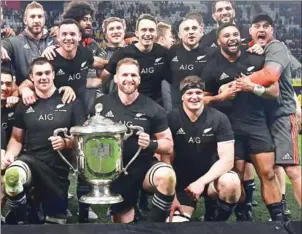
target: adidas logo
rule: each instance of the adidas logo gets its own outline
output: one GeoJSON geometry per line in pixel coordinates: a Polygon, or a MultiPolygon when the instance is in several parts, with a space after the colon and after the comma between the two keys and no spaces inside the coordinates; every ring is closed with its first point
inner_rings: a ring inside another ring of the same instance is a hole
{"type": "Polygon", "coordinates": [[[224,79],[229,78],[229,74],[228,76],[227,74],[223,72],[222,75],[221,75],[219,80],[223,80],[224,79]]]}
{"type": "Polygon", "coordinates": [[[30,106],[26,111],[25,113],[27,114],[30,113],[34,113],[36,111],[30,106]]]}
{"type": "Polygon", "coordinates": [[[211,128],[204,129],[203,133],[206,134],[212,130],[212,126],[211,128]]]}
{"type": "Polygon", "coordinates": [[[163,58],[161,57],[156,59],[155,60],[156,64],[157,63],[163,58]]]}
{"type": "Polygon", "coordinates": [[[178,62],[178,59],[176,55],[172,60],[172,62],[178,62]]]}
{"type": "Polygon", "coordinates": [[[180,128],[176,133],[176,135],[182,135],[186,134],[182,128],[180,128]]]}
{"type": "Polygon", "coordinates": [[[60,68],[56,74],[57,75],[65,75],[65,72],[61,69],[60,68]]]}
{"type": "Polygon", "coordinates": [[[248,67],[247,70],[249,72],[253,71],[255,68],[255,66],[250,66],[252,67],[248,67]]]}
{"type": "Polygon", "coordinates": [[[105,117],[114,117],[113,113],[111,112],[113,111],[109,111],[109,112],[105,114],[105,117]]]}
{"type": "Polygon", "coordinates": [[[218,46],[214,43],[209,47],[216,47],[218,46]]]}
{"type": "Polygon", "coordinates": [[[23,47],[26,49],[30,49],[29,45],[27,44],[26,43],[23,47]]]}
{"type": "Polygon", "coordinates": [[[207,56],[205,55],[201,55],[203,56],[199,56],[198,55],[197,60],[201,60],[203,58],[207,56]]]}
{"type": "Polygon", "coordinates": [[[85,65],[86,65],[87,61],[86,61],[82,63],[81,64],[82,69],[85,65]]]}
{"type": "Polygon", "coordinates": [[[282,158],[282,160],[291,160],[292,158],[289,153],[286,153],[282,158]]]}

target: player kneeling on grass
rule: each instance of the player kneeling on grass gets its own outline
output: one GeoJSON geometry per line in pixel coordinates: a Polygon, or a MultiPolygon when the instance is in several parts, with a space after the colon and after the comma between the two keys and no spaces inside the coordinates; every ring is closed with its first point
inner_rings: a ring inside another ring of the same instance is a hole
{"type": "Polygon", "coordinates": [[[69,172],[68,166],[60,157],[57,151],[62,149],[64,155],[71,159],[72,154],[73,138],[63,138],[60,136],[53,136],[54,130],[60,128],[69,128],[76,125],[82,125],[86,118],[81,103],[76,100],[68,104],[62,102],[62,98],[58,91],[54,85],[54,71],[52,66],[46,58],[40,58],[34,59],[30,67],[30,72],[29,76],[34,85],[35,93],[38,98],[37,103],[26,107],[21,101],[17,106],[15,112],[15,121],[13,127],[12,134],[6,150],[5,156],[1,158],[1,169],[6,169],[4,177],[5,190],[10,210],[6,220],[7,224],[20,224],[29,222],[26,209],[28,205],[33,205],[31,199],[33,196],[36,203],[42,202],[43,211],[46,213],[46,222],[55,223],[66,223],[67,216],[66,212],[68,204],[67,197],[69,182],[68,176],[69,172]],[[26,147],[23,149],[23,142],[26,142],[26,147]]]}
{"type": "MultiPolygon", "coordinates": [[[[240,197],[241,193],[240,179],[236,173],[231,171],[234,165],[234,136],[230,122],[226,115],[215,109],[205,106],[203,101],[204,93],[204,86],[201,80],[198,76],[190,76],[185,78],[181,84],[182,106],[172,111],[168,116],[169,126],[173,135],[174,145],[174,159],[173,166],[177,177],[176,194],[170,213],[170,222],[185,221],[190,221],[190,218],[196,206],[198,200],[202,195],[207,200],[205,221],[226,221],[230,216],[240,197]],[[179,215],[183,217],[174,217],[179,215]],[[177,209],[179,213],[175,212],[177,209]]],[[[170,164],[169,156],[163,156],[162,160],[170,164]]]]}

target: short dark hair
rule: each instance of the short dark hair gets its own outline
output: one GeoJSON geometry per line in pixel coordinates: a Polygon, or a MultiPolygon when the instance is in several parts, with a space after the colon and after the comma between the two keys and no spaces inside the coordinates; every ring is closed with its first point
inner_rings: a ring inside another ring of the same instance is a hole
{"type": "Polygon", "coordinates": [[[200,25],[204,24],[203,23],[203,19],[202,15],[196,12],[192,12],[188,13],[185,17],[184,20],[189,19],[193,19],[197,20],[200,25]]]}
{"type": "Polygon", "coordinates": [[[229,23],[224,23],[220,24],[217,30],[216,34],[217,38],[218,38],[222,30],[227,27],[234,27],[239,30],[237,26],[233,23],[231,22],[227,22],[229,23]]]}
{"type": "Polygon", "coordinates": [[[216,11],[216,4],[219,2],[229,2],[234,10],[235,10],[236,6],[234,1],[232,1],[224,0],[226,1],[222,0],[214,0],[212,4],[212,13],[215,13],[216,11]]]}
{"type": "Polygon", "coordinates": [[[63,14],[63,19],[68,19],[68,18],[76,20],[78,22],[84,18],[84,16],[89,15],[94,19],[95,15],[95,10],[92,5],[91,6],[88,2],[84,2],[80,1],[82,2],[70,2],[63,14]]]}
{"type": "Polygon", "coordinates": [[[13,75],[12,68],[10,63],[5,62],[1,64],[1,74],[5,74],[10,75],[13,77],[13,75]]]}
{"type": "Polygon", "coordinates": [[[78,28],[80,31],[80,26],[78,22],[73,19],[69,18],[65,19],[63,19],[60,23],[58,27],[59,27],[59,30],[61,26],[64,25],[75,24],[78,28]]]}
{"type": "Polygon", "coordinates": [[[148,20],[153,21],[157,26],[157,21],[155,17],[150,14],[141,14],[137,20],[136,25],[136,30],[138,29],[139,23],[143,20],[148,20]]]}
{"type": "Polygon", "coordinates": [[[195,75],[191,75],[193,76],[188,76],[183,79],[180,83],[180,87],[179,85],[180,90],[183,90],[184,87],[188,85],[192,85],[196,84],[201,86],[201,88],[202,86],[204,91],[204,83],[200,77],[195,75]]]}
{"type": "Polygon", "coordinates": [[[43,65],[47,63],[51,65],[52,70],[53,70],[53,66],[49,60],[46,59],[48,58],[43,57],[39,57],[34,59],[33,59],[30,65],[29,70],[29,74],[32,74],[33,73],[33,69],[35,65],[43,65]]]}

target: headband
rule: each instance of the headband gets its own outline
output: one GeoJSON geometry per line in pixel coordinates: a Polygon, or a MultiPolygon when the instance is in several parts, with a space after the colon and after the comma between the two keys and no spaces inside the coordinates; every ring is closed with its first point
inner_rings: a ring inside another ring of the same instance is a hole
{"type": "Polygon", "coordinates": [[[197,84],[195,83],[193,84],[188,84],[183,87],[181,91],[181,97],[187,90],[194,89],[199,89],[204,90],[204,88],[203,84],[197,83],[197,84]]]}

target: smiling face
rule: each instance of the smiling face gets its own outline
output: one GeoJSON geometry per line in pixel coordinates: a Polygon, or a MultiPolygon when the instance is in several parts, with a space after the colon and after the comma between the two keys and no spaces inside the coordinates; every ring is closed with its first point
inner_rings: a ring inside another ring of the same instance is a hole
{"type": "Polygon", "coordinates": [[[58,38],[60,45],[63,49],[65,52],[69,53],[75,50],[76,50],[80,40],[81,40],[81,35],[78,26],[75,24],[64,24],[60,26],[59,30],[59,34],[58,38]]]}
{"type": "Polygon", "coordinates": [[[218,44],[225,53],[232,56],[232,55],[236,55],[240,51],[241,43],[240,33],[238,29],[234,26],[227,26],[220,31],[219,36],[217,42],[218,44]]]}
{"type": "Polygon", "coordinates": [[[203,99],[204,101],[204,94],[203,90],[197,88],[193,88],[186,91],[182,96],[183,105],[189,110],[193,112],[198,110],[202,108],[204,104],[203,99]]]}
{"type": "Polygon", "coordinates": [[[137,90],[140,83],[140,74],[138,66],[134,64],[128,63],[124,63],[119,67],[115,76],[114,75],[114,80],[117,85],[119,90],[125,94],[130,95],[136,92],[138,92],[137,90]]]}
{"type": "Polygon", "coordinates": [[[125,34],[125,30],[124,26],[121,22],[117,21],[113,21],[108,24],[106,30],[106,37],[109,43],[113,44],[118,46],[124,39],[125,34]]]}
{"type": "Polygon", "coordinates": [[[230,23],[234,22],[235,16],[235,10],[232,5],[231,2],[227,1],[220,1],[216,2],[214,11],[212,16],[213,18],[219,25],[223,23],[230,23]]]}
{"type": "Polygon", "coordinates": [[[146,47],[152,46],[155,40],[157,33],[156,28],[156,24],[154,21],[147,19],[142,19],[139,23],[136,31],[136,35],[138,39],[141,46],[146,47]]]}
{"type": "Polygon", "coordinates": [[[38,64],[34,65],[32,69],[32,73],[30,74],[30,78],[34,84],[34,86],[36,90],[41,92],[44,93],[48,91],[53,87],[54,83],[54,72],[52,66],[50,65],[51,64],[47,62],[43,64],[38,64]]]}
{"type": "Polygon", "coordinates": [[[11,74],[1,73],[1,101],[5,101],[7,98],[7,97],[11,96],[13,88],[13,78],[11,74]]]}
{"type": "Polygon", "coordinates": [[[269,43],[273,38],[273,34],[274,30],[271,24],[268,22],[264,20],[256,23],[252,24],[249,30],[251,36],[253,40],[256,44],[258,44],[263,47],[269,43]]]}

